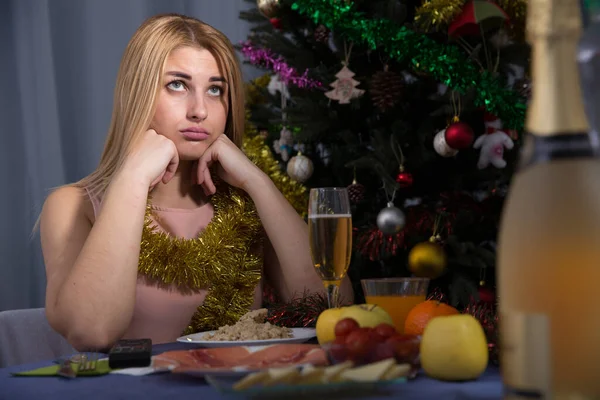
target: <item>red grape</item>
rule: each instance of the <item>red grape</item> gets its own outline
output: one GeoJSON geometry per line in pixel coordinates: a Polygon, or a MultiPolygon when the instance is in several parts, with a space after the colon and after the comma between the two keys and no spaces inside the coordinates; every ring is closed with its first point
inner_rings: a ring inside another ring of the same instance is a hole
{"type": "Polygon", "coordinates": [[[338,363],[346,361],[349,357],[348,350],[345,343],[344,338],[336,338],[330,345],[330,351],[329,349],[330,354],[333,359],[334,363],[338,363]]]}
{"type": "Polygon", "coordinates": [[[420,343],[418,336],[397,334],[390,337],[385,342],[395,350],[396,357],[399,362],[405,362],[412,363],[416,361],[418,357],[419,353],[419,349],[420,343]]]}
{"type": "Polygon", "coordinates": [[[347,348],[353,359],[361,358],[365,356],[371,349],[373,344],[371,341],[371,329],[367,328],[358,328],[348,334],[345,339],[345,343],[347,348]]]}
{"type": "Polygon", "coordinates": [[[346,337],[350,333],[354,331],[360,327],[357,321],[351,318],[343,318],[337,322],[334,329],[334,333],[336,337],[346,337]]]}
{"type": "Polygon", "coordinates": [[[378,335],[385,339],[394,335],[395,334],[397,334],[396,330],[394,326],[386,323],[381,323],[375,327],[375,331],[379,334],[378,335]]]}
{"type": "Polygon", "coordinates": [[[390,358],[394,358],[396,354],[395,353],[395,346],[391,344],[385,342],[381,342],[376,345],[374,350],[370,353],[370,362],[375,362],[390,358]]]}

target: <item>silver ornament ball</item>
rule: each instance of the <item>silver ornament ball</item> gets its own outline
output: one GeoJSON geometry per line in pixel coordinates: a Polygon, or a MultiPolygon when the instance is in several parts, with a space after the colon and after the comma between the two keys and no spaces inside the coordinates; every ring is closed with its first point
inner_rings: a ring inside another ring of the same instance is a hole
{"type": "Polygon", "coordinates": [[[405,217],[404,213],[391,202],[389,202],[386,208],[382,209],[379,213],[377,217],[377,225],[379,229],[385,234],[391,235],[400,232],[405,225],[405,217]]]}

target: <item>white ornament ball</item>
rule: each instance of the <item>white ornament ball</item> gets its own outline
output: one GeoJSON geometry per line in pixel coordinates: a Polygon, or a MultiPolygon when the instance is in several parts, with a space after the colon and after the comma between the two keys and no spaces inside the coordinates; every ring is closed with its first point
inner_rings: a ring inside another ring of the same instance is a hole
{"type": "Polygon", "coordinates": [[[433,142],[433,146],[435,150],[440,156],[447,157],[451,157],[456,155],[459,151],[450,147],[447,143],[445,139],[445,129],[437,133],[434,138],[433,142]]]}
{"type": "Polygon", "coordinates": [[[299,182],[304,182],[310,178],[313,172],[313,164],[311,160],[307,157],[301,154],[298,154],[290,159],[287,165],[287,172],[290,177],[295,180],[299,182]]]}

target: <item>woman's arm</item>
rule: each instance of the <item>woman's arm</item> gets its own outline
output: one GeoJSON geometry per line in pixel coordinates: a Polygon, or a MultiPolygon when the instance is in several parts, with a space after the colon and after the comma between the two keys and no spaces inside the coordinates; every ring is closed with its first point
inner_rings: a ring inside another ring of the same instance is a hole
{"type": "MultiPolygon", "coordinates": [[[[249,183],[247,190],[255,205],[268,238],[265,248],[265,274],[269,283],[273,286],[284,301],[288,301],[307,290],[311,293],[324,292],[325,288],[322,281],[316,272],[310,255],[308,226],[274,184],[268,176],[260,171],[249,183]]],[[[344,277],[340,290],[340,303],[353,303],[353,289],[349,279],[344,277]]]]}
{"type": "Polygon", "coordinates": [[[107,348],[124,334],[131,320],[135,299],[135,287],[137,279],[137,266],[147,193],[147,188],[128,180],[114,180],[104,198],[102,211],[98,216],[93,226],[84,211],[86,199],[82,188],[70,187],[60,188],[49,196],[44,205],[41,217],[41,241],[47,275],[46,312],[50,325],[65,337],[78,350],[107,348]]]}
{"type": "MultiPolygon", "coordinates": [[[[202,186],[207,195],[215,193],[216,187],[211,177],[210,166],[218,164],[217,172],[224,181],[233,186],[240,188],[250,195],[254,203],[273,250],[270,253],[268,245],[265,261],[265,273],[269,278],[269,282],[277,291],[284,301],[289,301],[293,296],[302,294],[306,288],[311,292],[326,290],[314,269],[310,254],[307,224],[302,219],[265,173],[249,160],[237,146],[222,134],[206,151],[198,161],[197,183],[202,186]]],[[[340,299],[345,302],[353,302],[353,292],[349,279],[345,277],[340,293],[340,299]]]]}
{"type": "Polygon", "coordinates": [[[166,183],[171,179],[178,164],[178,156],[174,143],[150,129],[145,133],[120,170],[114,176],[103,197],[102,209],[92,226],[89,215],[86,211],[90,206],[83,189],[68,186],[58,189],[49,196],[44,205],[41,216],[41,241],[47,275],[46,312],[50,325],[65,337],[78,350],[108,348],[126,332],[132,318],[135,301],[137,270],[146,203],[149,187],[161,179],[166,183]]]}

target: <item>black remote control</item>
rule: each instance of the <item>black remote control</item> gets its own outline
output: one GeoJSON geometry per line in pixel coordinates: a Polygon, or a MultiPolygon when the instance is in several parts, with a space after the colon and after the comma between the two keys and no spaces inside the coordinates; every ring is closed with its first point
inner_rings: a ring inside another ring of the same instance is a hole
{"type": "Polygon", "coordinates": [[[118,369],[134,367],[145,367],[151,365],[152,347],[152,343],[151,339],[121,339],[109,350],[109,367],[112,369],[118,369]]]}

